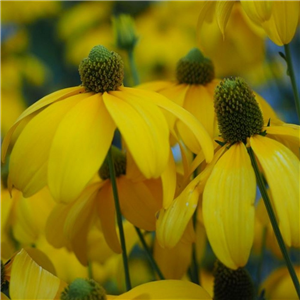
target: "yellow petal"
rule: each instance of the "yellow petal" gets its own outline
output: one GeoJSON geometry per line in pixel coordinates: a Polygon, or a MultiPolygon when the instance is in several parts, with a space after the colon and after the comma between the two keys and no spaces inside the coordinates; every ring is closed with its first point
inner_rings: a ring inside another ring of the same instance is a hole
{"type": "Polygon", "coordinates": [[[271,15],[272,11],[273,1],[257,1],[241,0],[241,2],[243,9],[247,14],[250,19],[254,22],[258,24],[260,24],[269,19],[271,15]]]}
{"type": "Polygon", "coordinates": [[[15,257],[13,262],[11,274],[10,289],[10,295],[11,299],[15,300],[20,299],[54,299],[58,291],[61,287],[61,285],[66,285],[61,280],[45,270],[32,260],[25,250],[21,250],[15,257]]]}
{"type": "Polygon", "coordinates": [[[103,97],[106,107],[117,125],[136,163],[146,178],[159,177],[167,165],[169,153],[169,132],[165,118],[160,110],[148,100],[154,92],[139,90],[147,94],[150,93],[147,98],[142,94],[134,94],[127,92],[134,89],[124,88],[120,91],[116,91],[108,93],[104,93],[103,97]],[[159,152],[157,150],[159,144],[159,152]]]}
{"type": "Polygon", "coordinates": [[[186,227],[192,216],[197,206],[200,192],[198,188],[201,179],[200,175],[193,180],[183,191],[172,203],[166,210],[162,209],[159,213],[157,224],[157,237],[158,241],[163,248],[172,248],[178,243],[182,236],[186,227]]]}
{"type": "Polygon", "coordinates": [[[200,286],[195,284],[188,281],[172,280],[164,280],[147,283],[140,285],[125,293],[115,298],[116,299],[124,299],[128,300],[130,299],[139,300],[152,299],[154,300],[172,299],[182,300],[187,299],[198,299],[207,300],[212,299],[206,291],[200,286]]]}
{"type": "Polygon", "coordinates": [[[199,15],[197,25],[197,31],[201,31],[202,29],[203,24],[206,20],[206,22],[211,22],[215,13],[216,6],[217,2],[213,1],[199,1],[199,15]]]}
{"type": "Polygon", "coordinates": [[[10,298],[8,298],[5,294],[1,292],[1,300],[10,300],[10,298]]]}
{"type": "Polygon", "coordinates": [[[235,6],[235,1],[218,1],[217,4],[216,9],[216,13],[218,25],[220,29],[223,36],[223,37],[225,36],[225,32],[226,26],[230,16],[233,6],[234,4],[235,6]]]}
{"type": "Polygon", "coordinates": [[[299,179],[299,172],[300,168],[299,161],[295,155],[290,150],[280,143],[274,140],[264,137],[258,135],[250,138],[250,144],[261,165],[269,186],[279,223],[280,228],[285,242],[288,246],[300,247],[300,221],[299,214],[300,210],[299,179]]]}
{"type": "Polygon", "coordinates": [[[159,107],[173,114],[180,120],[192,131],[196,138],[199,144],[197,148],[197,152],[196,153],[200,152],[202,146],[202,148],[207,162],[211,161],[213,157],[213,145],[209,135],[203,127],[195,117],[181,107],[177,105],[163,96],[157,93],[154,93],[150,96],[147,91],[140,90],[134,89],[130,89],[130,93],[134,95],[138,96],[143,94],[145,98],[154,103],[159,107]]]}
{"type": "Polygon", "coordinates": [[[48,168],[48,180],[49,188],[55,200],[67,203],[77,198],[87,184],[97,172],[105,158],[113,137],[115,126],[105,107],[100,94],[96,94],[85,99],[70,110],[65,116],[58,128],[53,139],[52,146],[50,152],[48,168]]]}
{"type": "Polygon", "coordinates": [[[220,261],[228,267],[232,269],[236,269],[246,264],[249,256],[253,241],[254,231],[254,204],[256,189],[255,177],[247,151],[243,143],[239,143],[232,146],[217,162],[205,186],[203,196],[203,214],[204,224],[207,231],[207,235],[214,252],[220,261]]]}
{"type": "Polygon", "coordinates": [[[158,265],[161,271],[166,279],[181,279],[186,273],[190,264],[191,259],[192,243],[188,243],[179,241],[177,245],[171,249],[162,248],[159,244],[157,240],[155,240],[154,247],[154,258],[158,265]]]}
{"type": "Polygon", "coordinates": [[[298,1],[274,1],[272,11],[271,17],[267,21],[262,24],[262,26],[265,30],[269,38],[276,44],[280,46],[290,43],[294,36],[299,22],[299,16],[300,6],[298,1]]]}
{"type": "Polygon", "coordinates": [[[155,231],[155,215],[156,213],[162,205],[159,200],[154,198],[152,194],[146,185],[147,181],[141,182],[133,182],[127,179],[123,175],[117,179],[117,185],[119,193],[119,197],[122,214],[129,222],[138,227],[145,230],[150,231],[155,231]]]}
{"type": "Polygon", "coordinates": [[[61,121],[69,110],[75,105],[84,99],[86,94],[80,94],[54,104],[45,109],[34,117],[26,126],[18,138],[15,144],[11,154],[9,167],[10,171],[10,177],[15,187],[23,192],[25,197],[29,197],[34,194],[47,184],[47,168],[50,150],[54,135],[61,121]]]}
{"type": "Polygon", "coordinates": [[[158,92],[162,90],[167,89],[175,85],[176,84],[170,81],[152,81],[154,82],[149,82],[138,85],[137,88],[142,89],[144,89],[158,92]]]}
{"type": "Polygon", "coordinates": [[[262,112],[265,122],[268,122],[270,118],[272,120],[277,119],[277,116],[275,112],[265,99],[258,94],[254,92],[255,98],[262,112]]]}
{"type": "Polygon", "coordinates": [[[44,107],[52,103],[80,93],[84,92],[84,87],[73,87],[60,90],[50,94],[46,96],[32,105],[23,112],[19,117],[14,124],[7,133],[4,139],[2,146],[2,161],[4,162],[8,147],[10,143],[11,137],[21,121],[30,115],[44,107]]]}
{"type": "Polygon", "coordinates": [[[169,157],[169,161],[167,167],[163,173],[162,172],[161,178],[163,190],[163,206],[164,208],[168,208],[174,198],[175,193],[176,189],[176,167],[172,153],[170,153],[169,157]]]}
{"type": "Polygon", "coordinates": [[[113,193],[110,182],[111,181],[107,180],[102,188],[96,196],[97,200],[97,210],[101,223],[102,231],[106,241],[109,246],[114,252],[118,253],[122,252],[120,244],[119,239],[116,232],[115,211],[114,199],[113,198],[113,193]]]}

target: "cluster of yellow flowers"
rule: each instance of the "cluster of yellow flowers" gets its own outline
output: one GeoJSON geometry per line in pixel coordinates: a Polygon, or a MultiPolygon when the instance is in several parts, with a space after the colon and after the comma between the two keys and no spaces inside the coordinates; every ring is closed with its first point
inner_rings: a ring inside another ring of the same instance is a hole
{"type": "MultiPolygon", "coordinates": [[[[241,76],[251,67],[254,75],[257,69],[254,63],[265,58],[264,41],[267,37],[279,46],[283,45],[298,109],[299,103],[288,45],[292,40],[299,24],[300,2],[274,1],[196,1],[198,22],[197,29],[198,47],[192,47],[184,57],[177,57],[175,80],[144,81],[140,84],[134,57],[139,46],[133,19],[127,15],[115,16],[113,20],[115,47],[121,55],[99,44],[94,32],[91,39],[95,45],[79,65],[80,85],[59,90],[44,97],[23,111],[6,133],[2,143],[3,174],[2,179],[1,259],[5,262],[1,266],[1,299],[262,299],[297,299],[300,295],[300,270],[290,259],[287,249],[300,249],[299,141],[299,125],[283,122],[264,98],[254,92],[241,76]],[[282,254],[288,268],[279,269],[262,284],[261,278],[251,278],[245,267],[250,260],[252,248],[262,265],[266,246],[281,259],[282,254]],[[218,259],[213,273],[207,275],[202,267],[206,261],[218,259]],[[153,270],[134,254],[143,248],[151,263],[153,270]],[[127,87],[125,82],[130,73],[133,87],[127,87]],[[108,295],[105,289],[118,291],[118,296],[108,295]],[[257,185],[264,200],[257,199],[257,185]],[[108,282],[115,284],[117,288],[109,288],[108,282]],[[123,63],[122,52],[127,59],[123,63]],[[268,215],[264,210],[264,201],[268,215]]],[[[106,26],[105,15],[111,11],[111,3],[83,3],[78,4],[82,8],[103,6],[103,15],[99,26],[106,26]]],[[[62,36],[67,39],[69,29],[62,20],[58,25],[62,30],[62,36]]],[[[151,47],[143,47],[144,57],[152,58],[151,47]]],[[[168,50],[171,54],[176,45],[168,44],[168,50]]],[[[91,15],[89,28],[97,15],[91,15]]],[[[67,20],[72,19],[72,13],[68,13],[67,20]]]]}

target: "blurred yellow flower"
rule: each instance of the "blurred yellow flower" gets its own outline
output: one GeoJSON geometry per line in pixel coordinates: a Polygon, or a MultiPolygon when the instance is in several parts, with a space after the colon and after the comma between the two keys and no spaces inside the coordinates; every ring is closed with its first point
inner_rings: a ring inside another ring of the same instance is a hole
{"type": "Polygon", "coordinates": [[[143,90],[122,87],[123,72],[122,63],[118,54],[109,51],[102,46],[96,46],[91,51],[89,57],[83,60],[80,66],[81,77],[84,86],[74,87],[58,91],[45,97],[28,108],[17,120],[7,134],[3,142],[2,160],[4,160],[12,136],[16,128],[21,124],[26,124],[19,136],[12,150],[9,167],[9,176],[10,182],[24,193],[25,197],[31,196],[47,184],[55,200],[67,203],[77,198],[101,166],[110,147],[115,129],[119,129],[126,145],[138,167],[146,178],[159,177],[166,169],[169,159],[169,128],[162,110],[168,111],[179,119],[193,132],[197,140],[198,152],[202,148],[208,162],[213,157],[213,148],[212,143],[207,133],[196,118],[166,98],[156,93],[143,90]]]}

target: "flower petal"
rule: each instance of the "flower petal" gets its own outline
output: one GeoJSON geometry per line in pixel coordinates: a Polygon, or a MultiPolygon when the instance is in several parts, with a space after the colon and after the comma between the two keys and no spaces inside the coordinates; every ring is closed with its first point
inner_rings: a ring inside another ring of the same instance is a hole
{"type": "Polygon", "coordinates": [[[118,236],[116,231],[115,212],[115,206],[113,197],[113,193],[110,181],[108,179],[102,188],[96,196],[97,200],[97,210],[100,220],[103,234],[107,243],[112,250],[117,253],[121,253],[122,252],[118,236]]]}
{"type": "Polygon", "coordinates": [[[50,94],[44,97],[40,100],[36,102],[24,111],[19,117],[14,124],[7,133],[3,141],[2,148],[2,161],[4,162],[8,147],[10,143],[12,135],[18,126],[21,121],[40,109],[54,102],[65,99],[66,98],[84,92],[84,87],[77,86],[79,87],[73,87],[60,90],[50,94]]]}
{"type": "Polygon", "coordinates": [[[255,177],[247,151],[243,143],[239,143],[232,146],[217,162],[205,186],[203,196],[203,214],[204,224],[207,231],[207,235],[214,252],[221,262],[231,269],[235,269],[246,264],[248,259],[253,241],[254,231],[254,204],[256,189],[255,177]]]}
{"type": "Polygon", "coordinates": [[[300,168],[299,161],[295,155],[286,147],[277,141],[261,136],[255,136],[250,139],[250,144],[261,165],[267,180],[273,200],[273,202],[278,219],[280,228],[285,242],[288,246],[300,247],[300,222],[299,213],[300,209],[299,180],[299,172],[300,168]]]}
{"type": "Polygon", "coordinates": [[[271,17],[265,22],[261,24],[268,36],[273,42],[279,46],[290,43],[294,36],[297,28],[298,27],[300,6],[298,1],[274,1],[273,4],[271,17]]]}
{"type": "Polygon", "coordinates": [[[231,13],[233,7],[235,3],[235,1],[220,1],[218,2],[217,3],[216,11],[217,21],[218,25],[223,36],[224,38],[225,36],[225,29],[231,13]]]}
{"type": "Polygon", "coordinates": [[[163,281],[158,281],[146,283],[138,286],[127,292],[115,298],[116,299],[130,299],[135,300],[153,299],[157,300],[168,299],[198,299],[207,300],[212,299],[206,291],[200,286],[195,284],[188,281],[172,280],[161,280],[163,281]]]}
{"type": "Polygon", "coordinates": [[[13,262],[11,274],[10,287],[10,293],[11,299],[55,299],[56,294],[62,287],[67,285],[61,281],[61,280],[42,268],[32,260],[25,250],[21,250],[15,257],[13,262]]]}
{"type": "Polygon", "coordinates": [[[34,117],[25,127],[18,138],[15,144],[11,154],[9,166],[10,173],[10,177],[14,186],[18,189],[22,191],[25,197],[29,197],[37,192],[47,184],[47,166],[50,150],[54,135],[61,121],[70,109],[85,98],[87,94],[80,94],[54,104],[45,109],[34,117]]]}
{"type": "Polygon", "coordinates": [[[271,15],[273,2],[271,1],[249,1],[241,0],[241,4],[243,8],[243,9],[247,14],[250,19],[254,22],[258,24],[260,24],[269,19],[271,15]]]}
{"type": "Polygon", "coordinates": [[[178,105],[169,100],[165,97],[157,93],[152,93],[150,96],[148,91],[139,90],[135,89],[127,89],[126,91],[131,94],[141,98],[144,94],[144,98],[154,103],[159,107],[173,114],[180,120],[192,131],[196,138],[199,144],[197,148],[197,152],[196,153],[200,152],[202,146],[202,148],[207,162],[210,162],[213,158],[213,145],[209,135],[199,121],[192,115],[184,109],[178,105]]]}
{"type": "Polygon", "coordinates": [[[53,140],[49,158],[48,171],[48,182],[50,191],[55,199],[62,202],[69,202],[77,198],[87,184],[98,170],[105,158],[110,145],[112,141],[115,125],[105,107],[100,94],[95,94],[81,102],[71,109],[64,117],[57,130],[53,140]]]}
{"type": "Polygon", "coordinates": [[[147,99],[155,92],[140,90],[151,95],[145,100],[145,95],[133,94],[128,92],[129,88],[123,88],[122,91],[116,91],[108,93],[104,93],[103,97],[105,105],[118,127],[130,151],[138,166],[146,178],[159,177],[167,165],[169,153],[169,130],[165,118],[160,110],[147,99]],[[159,144],[159,152],[157,149],[159,144]]]}
{"type": "Polygon", "coordinates": [[[119,197],[122,214],[129,222],[138,227],[145,230],[150,231],[155,231],[155,222],[156,220],[155,215],[156,213],[162,205],[159,200],[154,198],[152,194],[146,185],[147,181],[142,182],[133,182],[127,179],[123,175],[117,179],[117,185],[119,193],[119,197]]]}

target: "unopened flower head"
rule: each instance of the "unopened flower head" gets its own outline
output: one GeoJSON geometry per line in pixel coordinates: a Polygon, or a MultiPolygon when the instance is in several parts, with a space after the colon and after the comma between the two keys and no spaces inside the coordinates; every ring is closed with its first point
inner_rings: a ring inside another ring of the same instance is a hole
{"type": "Polygon", "coordinates": [[[179,83],[194,84],[199,84],[204,85],[210,82],[214,79],[215,74],[214,73],[214,66],[212,62],[209,58],[205,57],[198,48],[192,48],[186,56],[180,59],[177,65],[176,73],[176,77],[179,83]]]}

